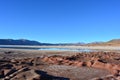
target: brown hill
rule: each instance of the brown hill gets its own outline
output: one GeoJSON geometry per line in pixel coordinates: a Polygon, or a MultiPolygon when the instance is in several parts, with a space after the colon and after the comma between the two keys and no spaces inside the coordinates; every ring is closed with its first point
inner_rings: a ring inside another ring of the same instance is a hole
{"type": "Polygon", "coordinates": [[[118,44],[119,43],[120,45],[120,39],[114,39],[107,42],[110,43],[117,43],[118,44]]]}
{"type": "Polygon", "coordinates": [[[88,43],[87,46],[120,46],[120,39],[112,39],[112,40],[105,42],[98,42],[88,43]]]}

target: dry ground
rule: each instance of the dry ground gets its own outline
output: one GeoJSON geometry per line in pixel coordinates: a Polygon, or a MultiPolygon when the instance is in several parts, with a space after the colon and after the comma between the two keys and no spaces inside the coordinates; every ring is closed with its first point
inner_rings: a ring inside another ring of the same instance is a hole
{"type": "MultiPolygon", "coordinates": [[[[115,52],[106,53],[102,52],[97,53],[95,52],[92,56],[92,52],[90,53],[80,53],[76,52],[62,51],[41,51],[27,50],[23,50],[5,49],[0,49],[0,72],[1,72],[0,75],[1,79],[5,80],[5,77],[9,77],[9,79],[7,80],[90,80],[97,77],[104,77],[108,75],[111,75],[111,73],[109,70],[96,68],[84,66],[79,66],[73,65],[57,64],[57,62],[55,63],[51,63],[48,61],[43,61],[44,58],[47,57],[51,59],[57,58],[57,56],[55,58],[55,55],[59,55],[63,58],[65,57],[65,60],[73,61],[88,61],[92,58],[94,57],[95,59],[99,58],[102,59],[102,62],[114,63],[116,64],[120,63],[119,57],[120,59],[120,54],[115,52]],[[37,79],[31,79],[31,77],[36,77],[36,76],[41,78],[37,79]],[[8,71],[9,73],[9,69],[10,70],[14,71],[8,74],[7,73],[8,71]],[[35,63],[37,57],[39,57],[39,60],[35,63]],[[1,71],[5,74],[6,72],[7,75],[3,75],[1,71]],[[107,58],[103,57],[105,56],[109,58],[107,58]],[[10,76],[12,73],[12,76],[11,78],[10,76]],[[31,71],[31,70],[35,70],[36,71],[31,71]],[[13,75],[15,73],[17,74],[13,75]],[[34,74],[35,76],[33,76],[34,74]]],[[[115,80],[115,79],[100,79],[99,80],[115,80]]],[[[98,80],[99,79],[93,79],[96,80],[98,80]]],[[[120,80],[120,79],[116,79],[117,80],[120,80]]],[[[64,60],[63,61],[64,63],[64,60]]]]}

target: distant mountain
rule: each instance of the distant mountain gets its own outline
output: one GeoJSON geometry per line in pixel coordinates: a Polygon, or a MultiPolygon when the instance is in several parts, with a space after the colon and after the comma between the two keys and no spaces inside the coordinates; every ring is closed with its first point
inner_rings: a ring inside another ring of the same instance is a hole
{"type": "Polygon", "coordinates": [[[56,44],[48,43],[41,43],[37,41],[30,40],[24,39],[16,39],[18,40],[12,39],[0,39],[0,45],[53,45],[58,46],[56,45],[67,46],[74,45],[75,46],[84,45],[86,43],[79,43],[81,42],[77,43],[60,43],[56,44]]]}
{"type": "Polygon", "coordinates": [[[115,39],[105,42],[94,42],[86,44],[84,43],[79,43],[81,42],[77,43],[60,43],[56,44],[46,43],[41,43],[37,41],[24,39],[16,39],[18,40],[12,39],[0,39],[0,45],[39,45],[37,46],[46,45],[52,45],[59,46],[57,45],[66,46],[73,46],[71,45],[76,46],[85,46],[83,45],[90,46],[120,46],[120,39],[115,39]]]}
{"type": "Polygon", "coordinates": [[[120,39],[115,39],[108,41],[108,43],[119,43],[120,45],[120,39]]]}
{"type": "Polygon", "coordinates": [[[91,46],[120,46],[120,39],[112,39],[112,40],[105,42],[95,42],[86,44],[86,45],[91,46]]]}
{"type": "Polygon", "coordinates": [[[12,39],[0,39],[0,45],[51,45],[48,43],[41,43],[37,41],[35,41],[24,39],[20,39],[16,40],[12,39]]]}

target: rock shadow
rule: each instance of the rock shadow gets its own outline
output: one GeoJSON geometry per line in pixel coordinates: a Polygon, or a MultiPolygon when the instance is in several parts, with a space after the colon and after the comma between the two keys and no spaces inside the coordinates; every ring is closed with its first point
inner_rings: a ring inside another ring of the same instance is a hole
{"type": "Polygon", "coordinates": [[[37,73],[41,75],[40,80],[71,80],[69,78],[61,77],[51,75],[47,74],[48,73],[40,70],[36,70],[36,74],[37,73]]]}

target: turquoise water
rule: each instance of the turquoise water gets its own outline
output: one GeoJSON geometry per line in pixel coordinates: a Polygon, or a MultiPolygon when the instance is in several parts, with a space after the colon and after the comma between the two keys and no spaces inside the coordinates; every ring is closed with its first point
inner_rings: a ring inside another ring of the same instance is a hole
{"type": "Polygon", "coordinates": [[[20,49],[33,50],[43,50],[48,51],[46,50],[51,51],[70,51],[83,52],[88,52],[93,51],[95,50],[85,49],[76,49],[64,48],[41,48],[29,47],[10,47],[4,46],[0,46],[0,48],[4,48],[15,49],[20,49]]]}
{"type": "Polygon", "coordinates": [[[75,49],[63,48],[41,48],[37,50],[44,50],[57,51],[72,51],[83,52],[81,51],[89,52],[94,50],[84,49],[75,49]]]}

